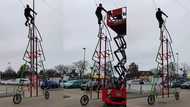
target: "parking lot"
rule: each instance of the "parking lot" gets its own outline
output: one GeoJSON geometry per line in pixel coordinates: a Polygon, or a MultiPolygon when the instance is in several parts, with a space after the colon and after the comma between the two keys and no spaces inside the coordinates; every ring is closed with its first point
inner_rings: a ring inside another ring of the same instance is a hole
{"type": "MultiPolygon", "coordinates": [[[[79,89],[59,89],[57,90],[52,90],[50,91],[50,95],[51,95],[49,100],[45,100],[43,96],[28,98],[27,97],[23,99],[22,103],[18,105],[13,104],[12,99],[12,97],[0,98],[0,107],[82,107],[80,104],[80,98],[83,94],[87,94],[79,89]]],[[[189,107],[190,103],[189,101],[190,95],[190,90],[181,90],[181,97],[179,101],[177,101],[173,98],[175,97],[165,98],[163,99],[159,97],[155,105],[152,106],[155,107],[181,107],[189,107]]],[[[146,97],[141,97],[139,98],[132,98],[128,100],[128,107],[152,107],[146,103],[146,97]]],[[[99,98],[98,100],[95,92],[93,92],[92,98],[89,103],[86,107],[106,107],[100,99],[99,98]]],[[[89,96],[89,93],[88,94],[89,96]]]]}
{"type": "MultiPolygon", "coordinates": [[[[188,99],[190,98],[190,90],[181,90],[180,93],[181,91],[181,96],[179,101],[176,101],[172,95],[170,98],[158,98],[156,103],[154,104],[156,105],[151,106],[147,104],[147,97],[131,99],[128,100],[128,107],[189,107],[190,103],[188,99]]],[[[80,104],[79,99],[80,101],[81,92],[80,92],[77,90],[65,90],[66,93],[71,96],[71,98],[65,99],[64,102],[64,107],[81,107],[80,104]]],[[[86,106],[89,107],[104,107],[106,106],[102,103],[103,102],[97,99],[92,99],[88,105],[86,106]]]]}

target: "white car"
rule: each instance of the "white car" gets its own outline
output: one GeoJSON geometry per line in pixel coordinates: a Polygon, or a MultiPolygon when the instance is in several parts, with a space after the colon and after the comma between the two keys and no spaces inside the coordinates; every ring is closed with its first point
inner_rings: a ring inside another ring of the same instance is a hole
{"type": "Polygon", "coordinates": [[[30,84],[30,80],[27,78],[17,78],[16,81],[17,85],[18,83],[19,85],[21,80],[25,86],[26,85],[30,84]]]}

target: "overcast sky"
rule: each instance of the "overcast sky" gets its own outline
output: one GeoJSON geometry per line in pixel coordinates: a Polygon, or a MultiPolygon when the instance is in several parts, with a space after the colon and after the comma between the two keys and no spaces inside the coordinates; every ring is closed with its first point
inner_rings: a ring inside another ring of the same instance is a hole
{"type": "MultiPolygon", "coordinates": [[[[104,7],[108,10],[117,8],[127,6],[127,28],[128,32],[126,40],[127,40],[128,47],[127,51],[128,63],[134,62],[138,64],[141,70],[148,70],[156,66],[155,59],[159,44],[159,32],[157,20],[155,18],[155,8],[160,7],[164,12],[168,14],[167,25],[173,39],[173,48],[175,53],[179,51],[180,62],[190,63],[190,59],[189,50],[190,48],[188,44],[190,39],[190,32],[189,28],[190,22],[190,9],[189,7],[190,1],[188,0],[120,0],[36,0],[36,11],[38,14],[36,17],[36,24],[42,34],[43,40],[44,50],[46,58],[45,64],[47,68],[52,68],[58,64],[64,64],[68,65],[76,61],[83,59],[83,47],[87,48],[87,54],[86,58],[91,62],[91,58],[95,48],[97,41],[98,26],[96,17],[94,13],[96,8],[96,4],[97,4],[101,1],[104,7]]],[[[28,41],[27,34],[27,27],[24,26],[25,20],[23,13],[24,7],[22,6],[26,3],[30,5],[32,0],[0,0],[0,50],[0,70],[4,71],[3,70],[8,67],[8,61],[10,66],[17,70],[21,64],[25,62],[22,59],[28,41]]],[[[116,33],[112,32],[112,36],[114,37],[116,33]]]]}

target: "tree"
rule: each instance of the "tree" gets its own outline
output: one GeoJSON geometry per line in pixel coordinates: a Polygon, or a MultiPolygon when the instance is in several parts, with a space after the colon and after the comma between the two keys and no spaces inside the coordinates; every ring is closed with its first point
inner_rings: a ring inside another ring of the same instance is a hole
{"type": "Polygon", "coordinates": [[[130,78],[140,77],[139,76],[139,74],[138,65],[133,62],[129,65],[128,71],[130,76],[130,78]]]}
{"type": "Polygon", "coordinates": [[[7,79],[5,80],[10,79],[16,79],[17,75],[15,70],[14,70],[10,67],[8,67],[2,75],[2,79],[7,79]]]}
{"type": "Polygon", "coordinates": [[[190,66],[186,63],[181,63],[181,66],[180,71],[182,71],[184,79],[185,78],[187,78],[188,73],[190,70],[190,66]]]}
{"type": "Polygon", "coordinates": [[[46,73],[48,76],[49,77],[59,77],[59,76],[58,72],[54,69],[48,69],[46,72],[46,73]]]}
{"type": "Polygon", "coordinates": [[[81,60],[79,61],[73,63],[73,64],[77,71],[78,71],[80,78],[81,80],[83,73],[84,75],[84,71],[87,70],[89,64],[86,60],[85,62],[81,60]]]}
{"type": "Polygon", "coordinates": [[[69,66],[65,66],[65,65],[60,64],[56,66],[55,65],[55,69],[62,75],[67,74],[69,71],[69,66]]]}
{"type": "Polygon", "coordinates": [[[170,62],[168,65],[169,73],[170,77],[172,80],[178,78],[178,76],[176,71],[177,67],[176,69],[176,64],[174,62],[170,62]]]}
{"type": "Polygon", "coordinates": [[[39,75],[42,80],[47,80],[48,79],[48,75],[45,69],[41,69],[43,70],[40,70],[39,75]]]}
{"type": "Polygon", "coordinates": [[[80,79],[79,76],[79,75],[76,71],[76,69],[72,69],[71,73],[69,75],[69,79],[80,79]]]}
{"type": "Polygon", "coordinates": [[[17,77],[21,78],[25,78],[27,74],[28,76],[29,74],[29,66],[26,64],[25,64],[21,65],[21,67],[19,69],[17,73],[17,77]]]}
{"type": "Polygon", "coordinates": [[[3,72],[1,70],[0,72],[0,79],[1,81],[2,77],[3,72]]]}

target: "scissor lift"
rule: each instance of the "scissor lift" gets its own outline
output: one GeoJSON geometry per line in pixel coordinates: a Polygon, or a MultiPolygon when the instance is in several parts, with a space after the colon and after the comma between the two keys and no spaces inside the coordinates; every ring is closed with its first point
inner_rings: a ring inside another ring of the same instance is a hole
{"type": "Polygon", "coordinates": [[[117,50],[114,51],[114,54],[117,60],[118,61],[116,65],[114,66],[115,70],[119,76],[118,81],[118,85],[114,87],[111,89],[106,88],[102,89],[102,100],[108,105],[112,105],[125,106],[123,107],[127,106],[127,95],[126,82],[127,70],[125,66],[126,62],[127,62],[126,52],[127,45],[125,40],[126,30],[126,18],[127,8],[125,7],[121,8],[120,8],[112,10],[108,12],[107,24],[111,29],[117,33],[117,36],[113,38],[115,42],[117,47],[117,50]]]}
{"type": "Polygon", "coordinates": [[[175,74],[175,70],[174,68],[175,64],[175,60],[172,48],[172,39],[169,32],[168,31],[165,25],[166,24],[163,24],[161,29],[160,30],[160,44],[156,58],[157,66],[157,71],[154,76],[152,83],[151,91],[148,97],[147,101],[149,105],[153,105],[158,97],[161,96],[161,98],[167,98],[171,97],[171,94],[173,94],[176,100],[179,100],[179,93],[176,88],[172,89],[171,86],[171,82],[172,80],[176,80],[175,74]],[[159,79],[161,79],[161,82],[159,82],[159,79]]]}

